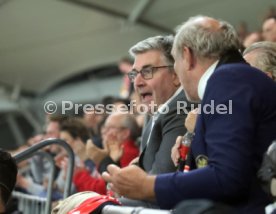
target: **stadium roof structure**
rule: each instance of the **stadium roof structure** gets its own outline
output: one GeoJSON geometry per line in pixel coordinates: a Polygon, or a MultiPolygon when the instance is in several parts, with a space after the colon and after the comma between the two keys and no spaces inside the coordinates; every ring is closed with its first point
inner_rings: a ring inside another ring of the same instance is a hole
{"type": "Polygon", "coordinates": [[[257,30],[261,25],[262,19],[269,7],[273,5],[272,0],[171,0],[0,0],[0,26],[1,30],[0,39],[0,87],[17,89],[37,95],[46,91],[60,82],[83,71],[115,63],[123,56],[127,55],[128,48],[140,40],[152,36],[173,33],[175,28],[189,17],[199,14],[208,15],[224,19],[236,26],[242,21],[248,24],[249,30],[257,30]]]}

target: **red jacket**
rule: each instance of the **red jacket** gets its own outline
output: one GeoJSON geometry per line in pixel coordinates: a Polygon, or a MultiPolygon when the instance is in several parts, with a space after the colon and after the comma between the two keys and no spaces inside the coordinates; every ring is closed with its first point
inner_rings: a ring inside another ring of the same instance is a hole
{"type": "MultiPolygon", "coordinates": [[[[79,170],[75,172],[73,178],[73,182],[78,192],[85,191],[92,191],[96,192],[100,194],[106,194],[106,183],[102,178],[100,174],[94,175],[95,176],[90,175],[89,171],[85,169],[81,170],[79,170]]],[[[139,155],[139,150],[135,144],[135,142],[131,140],[127,140],[122,144],[123,148],[123,154],[119,161],[119,165],[120,167],[124,167],[128,165],[131,161],[139,155]]],[[[108,159],[112,159],[110,158],[108,157],[108,159]]]]}

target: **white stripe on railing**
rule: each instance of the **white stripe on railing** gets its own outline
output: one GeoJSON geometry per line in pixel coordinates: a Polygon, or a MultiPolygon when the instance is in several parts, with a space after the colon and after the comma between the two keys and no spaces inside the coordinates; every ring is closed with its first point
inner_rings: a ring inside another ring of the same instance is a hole
{"type": "Polygon", "coordinates": [[[140,207],[132,207],[122,206],[106,205],[103,209],[101,213],[102,214],[170,214],[172,213],[168,210],[164,210],[152,209],[140,207]]]}
{"type": "Polygon", "coordinates": [[[18,210],[22,212],[24,214],[45,214],[46,198],[42,198],[37,196],[30,195],[23,193],[15,191],[13,191],[12,195],[13,197],[18,199],[18,210]]]}

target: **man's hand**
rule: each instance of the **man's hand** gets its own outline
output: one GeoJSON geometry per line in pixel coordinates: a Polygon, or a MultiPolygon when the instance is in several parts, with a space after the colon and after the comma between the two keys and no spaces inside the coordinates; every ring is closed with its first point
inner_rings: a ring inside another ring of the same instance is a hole
{"type": "Polygon", "coordinates": [[[176,140],[176,142],[172,148],[171,151],[171,158],[175,166],[177,166],[179,162],[180,155],[179,148],[181,143],[183,139],[183,136],[178,136],[176,140]]]}
{"type": "MultiPolygon", "coordinates": [[[[185,120],[184,126],[185,126],[188,132],[193,133],[195,128],[196,121],[198,114],[198,108],[195,109],[189,112],[185,120]]],[[[176,140],[175,145],[172,147],[171,152],[171,158],[175,166],[177,166],[179,162],[180,155],[179,150],[179,148],[183,139],[183,136],[178,136],[176,140]]]]}
{"type": "Polygon", "coordinates": [[[110,183],[111,190],[123,196],[134,199],[143,200],[154,200],[155,196],[154,187],[156,176],[150,176],[140,168],[134,165],[128,166],[121,169],[115,165],[109,165],[107,169],[109,171],[102,174],[102,175],[105,180],[110,183]]]}
{"type": "Polygon", "coordinates": [[[185,126],[188,132],[193,133],[195,128],[196,121],[198,114],[198,110],[199,112],[198,108],[195,109],[189,112],[185,120],[185,126]]]}

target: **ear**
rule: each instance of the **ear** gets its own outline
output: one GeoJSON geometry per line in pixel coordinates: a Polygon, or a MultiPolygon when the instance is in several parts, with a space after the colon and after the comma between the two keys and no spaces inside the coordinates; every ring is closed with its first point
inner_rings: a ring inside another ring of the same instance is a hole
{"type": "Polygon", "coordinates": [[[183,54],[182,57],[183,55],[183,59],[186,63],[184,64],[186,64],[186,68],[187,70],[191,70],[194,67],[195,63],[195,58],[191,49],[185,46],[184,46],[182,54],[183,54]]]}
{"type": "Polygon", "coordinates": [[[180,82],[178,77],[175,71],[173,71],[172,76],[173,81],[172,81],[174,86],[177,88],[180,87],[180,82]]]}

